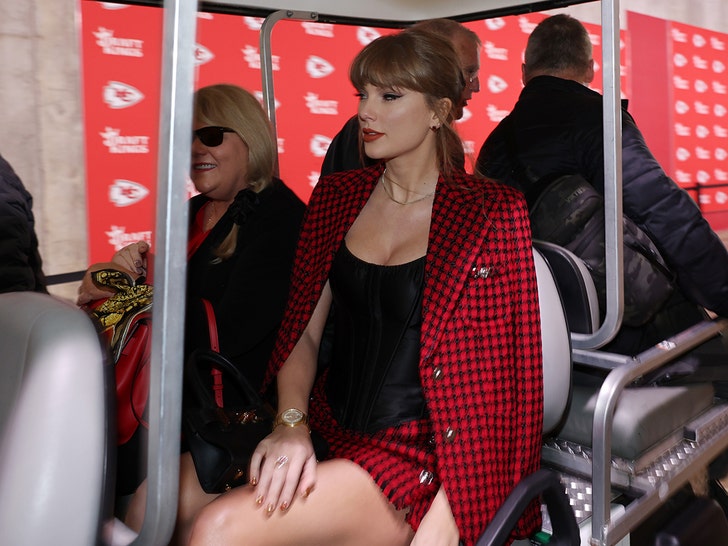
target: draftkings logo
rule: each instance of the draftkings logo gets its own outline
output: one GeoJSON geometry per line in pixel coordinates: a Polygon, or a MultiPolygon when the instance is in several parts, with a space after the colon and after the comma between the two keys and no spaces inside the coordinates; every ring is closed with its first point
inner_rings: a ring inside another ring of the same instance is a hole
{"type": "Polygon", "coordinates": [[[310,92],[308,92],[304,97],[307,107],[311,114],[324,115],[338,115],[338,101],[334,100],[326,100],[320,99],[318,94],[310,92]]]}
{"type": "Polygon", "coordinates": [[[334,38],[334,32],[333,25],[324,23],[312,22],[302,22],[301,25],[307,35],[322,37],[327,38],[334,38]]]}
{"type": "Polygon", "coordinates": [[[116,109],[124,109],[136,105],[144,99],[143,93],[132,86],[119,81],[109,81],[103,90],[103,101],[109,108],[116,109]]]}
{"type": "MultiPolygon", "coordinates": [[[[261,68],[261,62],[259,50],[258,48],[251,45],[246,45],[242,50],[244,61],[248,66],[250,68],[260,70],[261,68]]],[[[280,70],[280,56],[276,55],[272,55],[271,62],[272,60],[272,68],[275,72],[280,70]]]]}
{"type": "Polygon", "coordinates": [[[488,117],[489,121],[497,123],[506,117],[510,112],[509,110],[499,108],[493,104],[489,104],[486,108],[486,113],[488,117]]]}
{"type": "Polygon", "coordinates": [[[255,31],[260,31],[264,20],[263,18],[251,17],[243,17],[243,22],[246,27],[250,30],[255,31]]]}
{"type": "Polygon", "coordinates": [[[518,19],[518,25],[520,30],[523,34],[530,35],[533,31],[538,23],[530,21],[528,17],[524,16],[520,16],[518,19]]]}
{"type": "Polygon", "coordinates": [[[508,61],[509,56],[509,52],[508,48],[502,47],[497,46],[494,42],[486,41],[483,45],[483,49],[487,58],[493,60],[508,61]]]}
{"type": "Polygon", "coordinates": [[[104,232],[108,238],[108,243],[117,251],[130,244],[143,240],[147,242],[151,248],[152,240],[152,231],[126,232],[126,226],[121,226],[111,225],[109,231],[104,232]]]}
{"type": "Polygon", "coordinates": [[[149,154],[149,143],[150,137],[145,135],[133,136],[127,136],[121,135],[120,129],[106,126],[104,132],[99,133],[103,140],[103,145],[108,148],[109,153],[116,154],[149,154]]]}
{"type": "Polygon", "coordinates": [[[129,38],[120,38],[114,36],[114,30],[103,27],[99,27],[93,34],[96,39],[96,43],[101,49],[103,54],[107,55],[129,57],[135,57],[139,58],[144,56],[143,46],[144,40],[129,38]]]}

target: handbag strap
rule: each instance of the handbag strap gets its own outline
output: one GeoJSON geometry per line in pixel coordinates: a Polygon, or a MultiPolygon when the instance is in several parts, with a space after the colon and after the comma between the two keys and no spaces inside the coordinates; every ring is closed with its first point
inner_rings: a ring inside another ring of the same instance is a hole
{"type": "MultiPolygon", "coordinates": [[[[214,309],[210,301],[204,298],[201,299],[207,318],[210,341],[210,347],[212,351],[219,353],[219,345],[217,325],[214,309]]],[[[212,366],[211,373],[213,380],[213,388],[215,400],[218,407],[224,407],[223,392],[222,371],[212,366]]]]}

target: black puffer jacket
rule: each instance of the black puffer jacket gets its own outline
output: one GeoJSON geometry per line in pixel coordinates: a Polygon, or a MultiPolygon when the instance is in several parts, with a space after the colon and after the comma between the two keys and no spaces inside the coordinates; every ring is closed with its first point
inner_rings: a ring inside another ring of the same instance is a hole
{"type": "MultiPolygon", "coordinates": [[[[519,176],[511,160],[513,150],[529,171],[528,176],[532,181],[553,173],[580,173],[604,194],[602,96],[577,82],[549,76],[540,76],[531,80],[523,90],[511,114],[503,120],[487,139],[478,156],[478,171],[487,176],[501,180],[524,191],[531,206],[539,191],[519,176]],[[510,125],[516,125],[515,133],[511,133],[510,125]],[[515,134],[515,139],[509,140],[508,134],[515,134]]],[[[623,212],[649,234],[676,275],[681,292],[693,302],[728,318],[728,252],[720,239],[710,227],[689,195],[668,177],[649,150],[632,116],[623,109],[622,122],[623,186],[623,212]]]]}
{"type": "Polygon", "coordinates": [[[0,155],[0,292],[23,291],[47,292],[45,277],[42,270],[42,263],[38,248],[38,242],[34,227],[34,219],[32,211],[32,198],[8,162],[0,155]]]}

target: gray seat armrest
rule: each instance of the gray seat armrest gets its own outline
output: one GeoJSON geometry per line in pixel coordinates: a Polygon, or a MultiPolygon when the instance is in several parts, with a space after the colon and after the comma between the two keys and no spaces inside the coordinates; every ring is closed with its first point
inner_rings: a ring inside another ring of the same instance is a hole
{"type": "Polygon", "coordinates": [[[31,292],[0,294],[0,366],[3,379],[0,383],[0,545],[70,544],[80,546],[97,544],[101,530],[103,514],[108,508],[108,491],[106,479],[108,444],[106,396],[108,386],[104,352],[95,328],[87,315],[75,307],[50,295],[31,292]]]}

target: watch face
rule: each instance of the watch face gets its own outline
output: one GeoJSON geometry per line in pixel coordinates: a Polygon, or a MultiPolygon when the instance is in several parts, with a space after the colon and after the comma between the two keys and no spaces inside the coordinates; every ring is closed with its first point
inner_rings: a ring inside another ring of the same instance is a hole
{"type": "Polygon", "coordinates": [[[284,423],[291,424],[295,424],[303,420],[304,415],[302,411],[292,408],[284,411],[281,415],[281,419],[284,423]]]}

